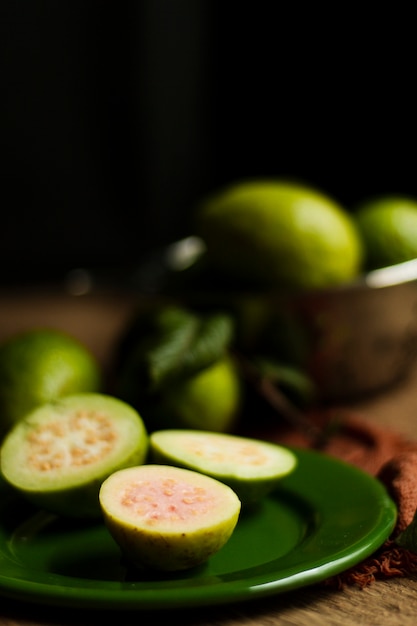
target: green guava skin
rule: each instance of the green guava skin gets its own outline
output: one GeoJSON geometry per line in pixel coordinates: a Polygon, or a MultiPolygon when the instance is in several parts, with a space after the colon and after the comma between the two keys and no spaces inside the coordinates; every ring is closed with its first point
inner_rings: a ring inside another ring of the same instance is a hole
{"type": "Polygon", "coordinates": [[[247,281],[249,286],[271,290],[281,289],[294,290],[325,288],[348,282],[357,277],[361,269],[363,260],[363,245],[355,224],[348,213],[334,200],[321,192],[308,186],[290,181],[269,179],[254,179],[231,184],[208,197],[196,208],[194,220],[196,233],[206,244],[206,260],[213,269],[234,279],[247,281]]]}
{"type": "MultiPolygon", "coordinates": [[[[158,443],[158,432],[163,432],[176,434],[177,430],[152,432],[149,437],[149,457],[153,463],[167,464],[203,473],[229,486],[238,496],[242,505],[246,509],[254,507],[264,498],[278,487],[285,476],[294,471],[297,465],[296,455],[290,450],[272,443],[258,442],[252,439],[240,437],[240,439],[245,440],[249,443],[259,443],[278,451],[286,460],[282,470],[268,476],[246,477],[239,473],[238,465],[228,473],[220,471],[214,462],[210,469],[205,465],[185,459],[180,448],[173,443],[169,448],[158,443]]],[[[215,434],[221,436],[227,438],[230,434],[220,433],[215,434]]],[[[192,431],[184,430],[177,434],[185,434],[192,431]]],[[[204,436],[203,431],[196,434],[204,436]]],[[[211,432],[206,434],[210,436],[211,432]]]]}
{"type": "Polygon", "coordinates": [[[239,512],[237,511],[234,517],[228,520],[227,524],[214,524],[209,528],[196,530],[191,532],[162,535],[158,532],[146,531],[122,524],[120,520],[115,519],[109,513],[105,514],[105,523],[111,535],[120,548],[126,559],[135,567],[161,571],[172,572],[190,569],[203,564],[223,547],[231,537],[238,520],[239,512]]]}
{"type": "MultiPolygon", "coordinates": [[[[169,572],[185,570],[202,565],[228,542],[238,522],[241,508],[241,504],[236,494],[225,485],[206,476],[176,467],[150,465],[149,467],[162,471],[165,478],[174,479],[187,475],[197,475],[199,480],[204,479],[204,489],[216,494],[217,499],[224,503],[219,515],[210,508],[211,519],[189,518],[185,524],[178,527],[164,527],[166,522],[163,518],[161,526],[149,527],[140,517],[136,520],[128,519],[113,508],[113,498],[117,498],[125,485],[134,484],[134,478],[128,477],[127,482],[117,488],[115,497],[112,491],[109,487],[114,477],[110,476],[102,485],[99,496],[104,522],[110,534],[118,545],[127,562],[135,568],[169,572]]],[[[130,474],[128,469],[117,474],[130,474]]],[[[142,467],[146,471],[147,465],[142,467]]]]}
{"type": "Polygon", "coordinates": [[[85,346],[73,337],[55,329],[36,329],[23,332],[9,338],[0,345],[0,433],[4,434],[17,422],[36,407],[64,396],[79,393],[101,391],[103,383],[100,367],[96,359],[85,346]]]}
{"type": "Polygon", "coordinates": [[[230,432],[234,427],[237,421],[242,397],[242,386],[237,369],[230,357],[224,357],[198,373],[176,384],[173,389],[166,390],[155,418],[152,430],[163,428],[193,428],[218,432],[230,432]]]}
{"type": "Polygon", "coordinates": [[[2,478],[25,499],[39,509],[43,509],[59,516],[77,519],[101,519],[101,509],[98,496],[102,482],[112,473],[125,467],[140,465],[144,463],[148,455],[149,439],[143,420],[135,409],[116,398],[96,393],[85,393],[66,397],[43,405],[30,413],[13,427],[6,436],[0,449],[0,466],[2,478]],[[84,476],[80,475],[74,478],[56,479],[56,484],[51,484],[47,487],[34,484],[28,485],[16,473],[16,455],[21,443],[32,427],[38,423],[39,415],[49,413],[52,417],[59,407],[96,407],[98,411],[107,411],[116,430],[118,422],[129,419],[131,437],[124,447],[123,452],[106,461],[97,468],[90,471],[84,476]]]}
{"type": "Polygon", "coordinates": [[[416,239],[417,227],[417,201],[413,198],[405,196],[390,195],[372,198],[365,201],[357,207],[354,216],[365,245],[366,257],[366,269],[372,270],[411,260],[417,258],[417,243],[416,239]]]}

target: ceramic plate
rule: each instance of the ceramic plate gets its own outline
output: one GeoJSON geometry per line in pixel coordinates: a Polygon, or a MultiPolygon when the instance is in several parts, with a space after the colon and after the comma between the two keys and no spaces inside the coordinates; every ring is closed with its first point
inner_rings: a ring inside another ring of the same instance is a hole
{"type": "Polygon", "coordinates": [[[227,603],[276,594],[321,581],[354,565],[375,551],[391,533],[396,521],[396,508],[380,482],[354,467],[316,452],[296,450],[299,462],[296,470],[282,482],[280,489],[263,501],[258,510],[242,514],[234,533],[228,544],[202,567],[176,575],[144,576],[127,569],[120,558],[119,550],[102,524],[65,523],[56,517],[31,509],[2,485],[0,503],[0,594],[7,597],[50,605],[104,609],[149,610],[170,609],[227,603]]]}

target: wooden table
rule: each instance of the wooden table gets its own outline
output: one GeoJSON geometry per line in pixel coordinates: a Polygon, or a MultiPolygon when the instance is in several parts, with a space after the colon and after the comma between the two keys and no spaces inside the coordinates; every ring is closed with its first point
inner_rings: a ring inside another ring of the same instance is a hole
{"type": "MultiPolygon", "coordinates": [[[[229,606],[199,609],[183,612],[171,612],[163,617],[170,625],[227,626],[271,626],[275,624],[282,626],[368,625],[387,626],[397,624],[414,626],[417,613],[417,577],[377,582],[362,590],[350,587],[340,591],[317,587],[305,588],[273,597],[229,606]]],[[[133,312],[138,299],[124,294],[104,293],[74,297],[62,291],[57,292],[45,289],[28,289],[16,291],[11,290],[0,292],[0,340],[19,330],[39,326],[54,326],[66,329],[85,343],[104,365],[110,358],[116,341],[133,312]]],[[[0,626],[93,626],[114,619],[124,625],[159,623],[154,613],[118,613],[113,617],[107,613],[71,610],[30,605],[0,598],[0,626]]],[[[355,405],[360,409],[365,420],[387,426],[417,439],[417,367],[407,381],[377,398],[355,405]]]]}

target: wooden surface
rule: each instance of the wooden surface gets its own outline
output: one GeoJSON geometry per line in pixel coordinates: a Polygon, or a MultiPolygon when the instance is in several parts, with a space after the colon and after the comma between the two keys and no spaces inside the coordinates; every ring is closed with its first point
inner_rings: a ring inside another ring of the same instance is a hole
{"type": "MultiPolygon", "coordinates": [[[[305,588],[273,597],[230,606],[175,612],[158,616],[171,625],[222,626],[299,626],[305,624],[310,626],[341,625],[351,626],[364,625],[387,626],[399,624],[405,626],[415,624],[417,612],[417,576],[406,579],[394,579],[376,583],[365,589],[349,588],[339,591],[324,589],[320,587],[305,588]]],[[[136,301],[129,297],[115,294],[87,295],[78,297],[41,291],[22,293],[0,292],[0,340],[19,330],[39,326],[51,325],[66,329],[85,342],[104,364],[110,357],[117,338],[132,314],[136,301]]],[[[417,439],[417,367],[407,381],[377,398],[356,404],[365,420],[384,425],[417,439]]],[[[113,617],[107,613],[80,611],[29,605],[0,597],[0,626],[94,626],[108,621],[113,617]]],[[[155,614],[117,612],[113,618],[120,624],[131,625],[157,622],[155,614]]]]}

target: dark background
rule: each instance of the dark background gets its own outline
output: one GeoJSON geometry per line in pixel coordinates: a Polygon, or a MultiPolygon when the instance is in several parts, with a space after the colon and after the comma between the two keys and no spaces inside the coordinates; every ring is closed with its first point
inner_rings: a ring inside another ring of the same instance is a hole
{"type": "Polygon", "coordinates": [[[0,184],[0,283],[11,283],[55,279],[74,267],[133,268],[155,249],[189,233],[193,207],[203,195],[229,181],[248,176],[291,176],[318,185],[350,209],[364,196],[397,192],[417,195],[416,158],[415,47],[411,16],[378,6],[378,14],[334,4],[320,12],[317,6],[309,9],[299,3],[205,1],[201,0],[149,0],[141,2],[2,0],[0,28],[2,92],[0,118],[2,160],[0,184]]]}

